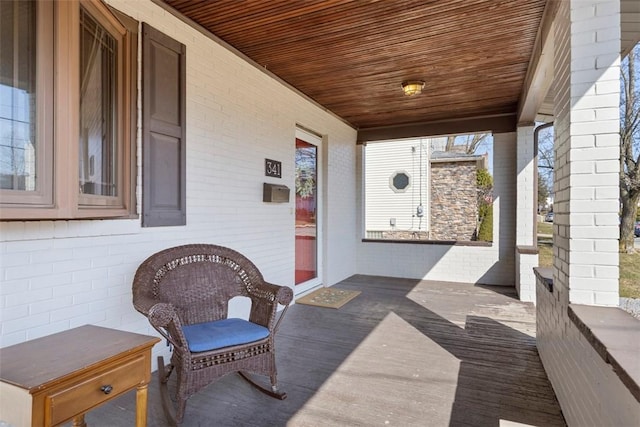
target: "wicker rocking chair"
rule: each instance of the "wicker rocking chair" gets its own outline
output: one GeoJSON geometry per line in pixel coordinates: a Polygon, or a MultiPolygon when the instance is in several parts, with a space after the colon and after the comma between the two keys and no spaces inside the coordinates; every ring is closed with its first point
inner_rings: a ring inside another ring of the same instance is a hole
{"type": "Polygon", "coordinates": [[[152,255],[138,267],[133,284],[133,304],[168,341],[173,347],[171,362],[166,368],[162,356],[158,357],[158,364],[162,402],[168,420],[174,425],[182,422],[188,398],[206,386],[230,373],[237,372],[251,384],[272,397],[284,399],[286,394],[278,391],[275,358],[274,336],[293,296],[291,288],[266,283],[255,265],[243,255],[229,248],[206,244],[192,244],[167,249],[152,255]],[[250,320],[227,318],[229,300],[237,295],[251,298],[250,320]],[[177,373],[176,399],[178,408],[174,411],[168,393],[167,382],[174,368],[177,373]],[[266,388],[253,381],[247,374],[258,374],[270,377],[271,389],[266,388]],[[276,322],[278,304],[286,307],[276,322]]]}

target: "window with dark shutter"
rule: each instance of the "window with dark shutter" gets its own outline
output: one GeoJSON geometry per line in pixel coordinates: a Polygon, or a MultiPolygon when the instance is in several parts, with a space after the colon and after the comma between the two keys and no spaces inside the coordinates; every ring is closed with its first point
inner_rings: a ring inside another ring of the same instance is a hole
{"type": "Polygon", "coordinates": [[[98,0],[64,1],[46,1],[0,0],[0,220],[108,218],[132,218],[135,213],[135,191],[136,163],[135,155],[138,22],[98,0]]]}
{"type": "Polygon", "coordinates": [[[185,60],[186,46],[144,23],[143,28],[143,126],[142,200],[143,227],[186,225],[186,190],[185,87],[186,71],[185,60]]]}

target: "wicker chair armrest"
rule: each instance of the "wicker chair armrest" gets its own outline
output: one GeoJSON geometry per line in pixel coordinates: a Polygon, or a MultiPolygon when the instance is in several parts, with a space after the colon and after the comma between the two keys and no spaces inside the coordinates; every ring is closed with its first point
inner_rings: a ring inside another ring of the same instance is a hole
{"type": "Polygon", "coordinates": [[[291,288],[286,286],[281,286],[275,285],[273,286],[278,286],[279,288],[276,294],[276,299],[278,303],[284,306],[287,306],[292,302],[293,298],[293,292],[291,288]]]}
{"type": "Polygon", "coordinates": [[[175,308],[172,304],[162,303],[158,303],[149,308],[148,319],[152,326],[157,330],[172,344],[177,348],[187,348],[187,343],[182,331],[182,323],[175,308]]]}
{"type": "Polygon", "coordinates": [[[150,322],[154,327],[158,327],[167,328],[171,322],[176,322],[179,326],[180,322],[176,310],[172,304],[164,303],[157,303],[151,307],[148,313],[148,318],[150,322]]]}
{"type": "Polygon", "coordinates": [[[277,285],[266,282],[260,282],[249,295],[253,301],[249,320],[255,323],[266,327],[273,332],[277,329],[276,318],[278,308],[278,304],[284,305],[286,310],[293,298],[293,291],[289,287],[277,285]]]}
{"type": "Polygon", "coordinates": [[[147,318],[152,307],[158,303],[158,301],[143,294],[139,290],[137,293],[134,288],[134,294],[133,303],[136,310],[144,315],[145,315],[147,318]]]}
{"type": "MultiPolygon", "coordinates": [[[[285,306],[289,305],[293,299],[293,292],[290,287],[278,285],[267,282],[262,282],[258,287],[264,294],[269,295],[274,295],[277,303],[285,306]]],[[[265,296],[264,299],[270,299],[270,297],[265,296]]]]}

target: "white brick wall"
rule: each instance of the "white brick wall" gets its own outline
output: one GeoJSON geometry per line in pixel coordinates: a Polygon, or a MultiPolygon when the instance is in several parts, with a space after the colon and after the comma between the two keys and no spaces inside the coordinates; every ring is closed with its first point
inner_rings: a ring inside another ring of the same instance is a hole
{"type": "MultiPolygon", "coordinates": [[[[409,244],[377,243],[359,242],[357,248],[357,273],[364,274],[422,279],[505,285],[513,287],[515,274],[515,208],[516,186],[514,178],[516,174],[516,133],[494,134],[494,159],[493,163],[494,185],[494,241],[491,247],[456,246],[432,244],[409,244]]],[[[362,185],[362,154],[358,151],[358,187],[361,191],[358,203],[360,240],[363,236],[362,185]]]]}
{"type": "Polygon", "coordinates": [[[516,272],[516,289],[521,301],[536,303],[536,294],[535,290],[536,282],[533,268],[540,266],[538,254],[521,253],[516,250],[516,258],[515,262],[516,272]]]}
{"type": "Polygon", "coordinates": [[[538,285],[537,303],[537,346],[545,369],[551,381],[568,425],[573,426],[637,426],[640,421],[640,404],[622,382],[610,364],[606,363],[575,325],[568,317],[566,306],[557,300],[557,294],[548,292],[542,285],[538,285]]]}
{"type": "Polygon", "coordinates": [[[555,154],[554,293],[537,288],[537,340],[540,355],[569,425],[638,425],[638,404],[605,362],[599,357],[570,320],[567,313],[569,303],[614,306],[618,304],[618,254],[617,250],[618,228],[618,125],[616,113],[619,99],[619,1],[573,0],[561,2],[555,25],[555,78],[553,90],[555,94],[555,154]]]}
{"type": "Polygon", "coordinates": [[[569,10],[563,9],[563,25],[557,25],[556,68],[563,73],[556,73],[556,155],[557,167],[555,207],[558,254],[556,258],[557,276],[555,281],[568,291],[570,303],[618,305],[618,259],[616,242],[618,237],[618,188],[619,150],[618,146],[619,64],[620,39],[612,36],[620,26],[619,1],[573,1],[569,10]]]}
{"type": "MultiPolygon", "coordinates": [[[[330,285],[355,273],[355,149],[356,131],[165,11],[150,1],[112,0],[110,4],[127,14],[164,32],[187,46],[187,225],[182,227],[141,228],[138,220],[0,222],[0,343],[2,347],[88,323],[142,333],[153,333],[146,319],[132,308],[131,283],[136,267],[151,253],[173,245],[194,242],[207,242],[229,246],[247,255],[261,270],[267,280],[293,287],[294,269],[294,197],[289,204],[267,204],[262,202],[262,182],[277,182],[294,188],[294,166],[295,128],[298,123],[325,136],[325,175],[325,283],[330,285]],[[264,157],[283,161],[283,178],[279,180],[264,177],[264,157]]],[[[156,352],[166,352],[164,345],[157,345],[156,352]]],[[[142,191],[138,175],[138,201],[142,191]]]]}
{"type": "Polygon", "coordinates": [[[554,210],[556,214],[554,243],[557,251],[554,281],[566,291],[571,302],[587,304],[618,305],[617,269],[618,265],[617,245],[618,231],[618,168],[619,144],[617,115],[619,96],[619,43],[611,39],[612,28],[619,26],[619,6],[617,1],[599,2],[576,1],[562,16],[563,24],[556,26],[556,71],[555,92],[556,116],[556,174],[554,210]]]}
{"type": "Polygon", "coordinates": [[[537,166],[535,162],[534,141],[534,126],[518,126],[517,133],[517,164],[516,168],[517,192],[517,202],[516,212],[517,218],[516,245],[529,246],[536,245],[536,240],[534,234],[534,215],[537,210],[537,200],[534,200],[534,193],[537,187],[537,183],[535,175],[535,170],[537,166]]]}

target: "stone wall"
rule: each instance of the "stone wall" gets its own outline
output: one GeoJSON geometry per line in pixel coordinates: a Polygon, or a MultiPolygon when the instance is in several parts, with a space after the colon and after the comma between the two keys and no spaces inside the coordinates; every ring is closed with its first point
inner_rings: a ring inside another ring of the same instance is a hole
{"type": "Polygon", "coordinates": [[[477,163],[476,159],[469,161],[431,162],[431,202],[430,207],[431,223],[431,239],[438,240],[451,240],[468,241],[473,239],[476,226],[478,208],[477,203],[477,192],[476,173],[477,163]]]}
{"type": "Polygon", "coordinates": [[[430,238],[429,233],[424,231],[418,231],[396,230],[391,231],[381,231],[381,239],[401,240],[429,240],[430,238]]]}

